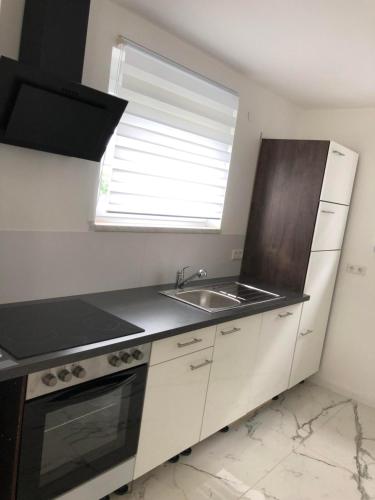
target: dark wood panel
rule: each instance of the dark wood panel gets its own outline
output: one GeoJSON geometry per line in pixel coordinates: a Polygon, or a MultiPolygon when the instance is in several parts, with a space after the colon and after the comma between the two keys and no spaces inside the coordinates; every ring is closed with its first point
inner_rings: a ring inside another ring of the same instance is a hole
{"type": "Polygon", "coordinates": [[[22,418],[25,399],[26,385],[27,377],[23,377],[1,382],[0,383],[0,482],[1,500],[15,500],[16,496],[17,473],[21,435],[22,418]]]}
{"type": "Polygon", "coordinates": [[[320,196],[329,145],[329,141],[280,140],[264,139],[261,145],[245,244],[240,278],[249,282],[259,282],[298,292],[303,292],[320,196]]]}

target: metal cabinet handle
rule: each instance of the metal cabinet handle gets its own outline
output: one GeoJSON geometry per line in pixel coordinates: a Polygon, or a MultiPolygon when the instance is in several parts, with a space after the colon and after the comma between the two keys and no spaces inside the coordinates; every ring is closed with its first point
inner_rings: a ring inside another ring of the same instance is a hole
{"type": "Polygon", "coordinates": [[[226,335],[231,334],[237,332],[241,330],[241,328],[237,328],[235,327],[232,329],[227,331],[223,331],[219,332],[223,335],[226,335]]]}
{"type": "Polygon", "coordinates": [[[321,210],[321,213],[328,214],[335,214],[336,212],[328,210],[321,210]]]}
{"type": "Polygon", "coordinates": [[[304,331],[306,332],[301,332],[300,334],[301,336],[305,336],[310,334],[313,333],[313,330],[307,329],[309,330],[304,331]]]}
{"type": "Polygon", "coordinates": [[[179,348],[180,348],[192,345],[197,343],[202,342],[202,339],[198,338],[194,338],[193,340],[183,343],[177,342],[178,349],[179,348]]]}
{"type": "Polygon", "coordinates": [[[292,316],[293,314],[294,313],[287,311],[289,312],[283,313],[281,313],[277,315],[281,318],[285,318],[289,316],[292,316]]]}
{"type": "Polygon", "coordinates": [[[212,361],[206,359],[203,363],[196,365],[192,365],[191,363],[190,367],[192,371],[203,367],[212,363],[212,361]]]}
{"type": "Polygon", "coordinates": [[[343,154],[342,152],[337,150],[333,150],[332,153],[340,156],[346,156],[344,152],[343,154]]]}

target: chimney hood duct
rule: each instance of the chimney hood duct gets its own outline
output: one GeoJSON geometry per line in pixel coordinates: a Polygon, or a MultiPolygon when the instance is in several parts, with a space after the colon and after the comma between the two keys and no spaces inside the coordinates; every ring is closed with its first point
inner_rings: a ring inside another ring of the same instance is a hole
{"type": "Polygon", "coordinates": [[[20,62],[30,65],[70,81],[81,82],[84,60],[87,30],[90,6],[90,0],[26,0],[24,12],[19,58],[20,62]]]}
{"type": "Polygon", "coordinates": [[[90,0],[26,0],[24,15],[19,58],[19,62],[0,56],[0,142],[44,151],[96,161],[100,161],[108,142],[120,120],[127,105],[126,101],[106,93],[95,90],[81,84],[90,4],[90,0]]]}

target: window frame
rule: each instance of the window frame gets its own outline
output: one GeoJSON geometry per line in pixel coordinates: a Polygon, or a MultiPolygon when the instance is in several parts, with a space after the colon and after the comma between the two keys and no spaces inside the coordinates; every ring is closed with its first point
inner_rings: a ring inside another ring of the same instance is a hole
{"type": "MultiPolygon", "coordinates": [[[[143,217],[149,224],[134,224],[135,218],[129,216],[129,224],[125,224],[126,215],[117,216],[112,217],[105,215],[98,215],[97,210],[100,194],[100,186],[105,155],[104,154],[101,162],[97,185],[97,194],[93,211],[93,217],[89,224],[90,229],[101,232],[112,232],[167,233],[181,233],[220,234],[222,231],[226,201],[228,192],[229,176],[232,166],[233,144],[234,146],[235,133],[238,123],[239,97],[239,93],[175,61],[147,48],[120,35],[117,40],[117,44],[112,49],[128,44],[138,48],[147,53],[196,77],[206,82],[232,94],[238,98],[238,102],[235,121],[233,139],[231,147],[230,158],[228,169],[228,176],[226,181],[223,205],[223,209],[220,220],[220,227],[214,227],[205,226],[199,227],[182,227],[163,225],[154,225],[150,224],[151,218],[143,217]],[[117,218],[120,223],[115,223],[117,218]]],[[[114,56],[112,51],[111,60],[111,67],[108,85],[109,89],[108,91],[116,95],[116,88],[118,84],[118,80],[114,78],[114,74],[120,71],[122,63],[118,61],[114,63],[114,56]]],[[[113,142],[114,134],[108,146],[109,148],[113,147],[113,142]]],[[[163,216],[164,222],[168,216],[163,216]]]]}

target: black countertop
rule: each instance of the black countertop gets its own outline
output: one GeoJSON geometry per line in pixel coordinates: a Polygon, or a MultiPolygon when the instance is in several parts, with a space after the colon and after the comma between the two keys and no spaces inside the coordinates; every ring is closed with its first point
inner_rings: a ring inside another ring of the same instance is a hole
{"type": "MultiPolygon", "coordinates": [[[[156,340],[238,318],[256,314],[309,300],[309,296],[270,288],[265,288],[269,291],[277,293],[285,297],[273,302],[266,302],[214,313],[210,313],[157,293],[174,287],[169,285],[144,287],[83,295],[0,305],[0,319],[2,309],[11,307],[20,308],[26,304],[31,305],[59,301],[64,301],[78,298],[120,318],[136,325],[144,330],[143,332],[87,345],[63,350],[39,356],[16,360],[3,350],[0,359],[0,380],[10,379],[40,370],[94,356],[156,340]]],[[[238,277],[226,277],[213,280],[205,280],[205,283],[236,280],[238,277]]],[[[203,286],[201,280],[196,286],[203,286]]]]}

